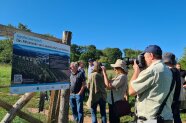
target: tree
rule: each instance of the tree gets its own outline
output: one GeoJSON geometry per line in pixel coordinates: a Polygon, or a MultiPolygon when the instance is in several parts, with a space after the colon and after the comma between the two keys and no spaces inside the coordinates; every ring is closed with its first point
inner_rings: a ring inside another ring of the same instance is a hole
{"type": "Polygon", "coordinates": [[[30,32],[32,31],[27,27],[28,26],[21,23],[18,24],[18,29],[19,29],[30,32]]]}
{"type": "Polygon", "coordinates": [[[70,57],[71,61],[78,61],[80,56],[83,51],[82,52],[83,49],[84,48],[75,44],[72,44],[71,47],[71,54],[70,52],[71,59],[70,57]]]}
{"type": "Polygon", "coordinates": [[[82,47],[83,50],[82,50],[79,60],[88,61],[89,58],[95,59],[96,57],[95,58],[96,54],[95,56],[96,52],[96,47],[93,45],[90,45],[82,47]]]}
{"type": "MultiPolygon", "coordinates": [[[[11,38],[10,39],[2,40],[0,40],[0,62],[3,63],[11,63],[12,59],[12,42],[13,42],[11,38]]],[[[31,32],[31,30],[25,25],[21,23],[20,24],[19,22],[18,27],[14,26],[10,24],[7,25],[7,26],[12,28],[16,28],[27,31],[31,32]]]]}
{"type": "Polygon", "coordinates": [[[46,34],[42,34],[49,37],[56,38],[56,37],[51,34],[47,33],[46,34]]]}
{"type": "Polygon", "coordinates": [[[13,28],[17,28],[11,24],[8,24],[7,26],[13,28]]]}
{"type": "Polygon", "coordinates": [[[92,57],[93,53],[92,55],[90,52],[84,52],[86,53],[82,53],[79,59],[79,60],[88,61],[88,59],[92,57]]]}
{"type": "Polygon", "coordinates": [[[179,61],[179,62],[184,70],[186,69],[186,48],[184,48],[184,53],[180,60],[179,61]]]}
{"type": "Polygon", "coordinates": [[[1,44],[0,47],[0,63],[8,63],[8,64],[12,62],[12,41],[10,40],[1,40],[0,43],[1,44]]]}
{"type": "Polygon", "coordinates": [[[123,50],[125,57],[134,58],[135,58],[143,51],[138,50],[134,50],[129,48],[127,48],[123,50]]]}
{"type": "Polygon", "coordinates": [[[112,64],[113,62],[114,64],[117,59],[121,59],[122,57],[122,53],[120,49],[118,48],[107,48],[103,50],[103,55],[108,58],[107,63],[112,64]]]}
{"type": "Polygon", "coordinates": [[[100,56],[99,62],[103,63],[107,63],[108,59],[108,57],[104,56],[100,56]]]}
{"type": "Polygon", "coordinates": [[[87,48],[87,52],[92,52],[92,53],[96,51],[96,46],[94,45],[88,45],[87,48]]]}
{"type": "Polygon", "coordinates": [[[103,53],[102,50],[100,50],[96,49],[95,58],[95,59],[99,60],[102,55],[103,57],[103,53]]]}

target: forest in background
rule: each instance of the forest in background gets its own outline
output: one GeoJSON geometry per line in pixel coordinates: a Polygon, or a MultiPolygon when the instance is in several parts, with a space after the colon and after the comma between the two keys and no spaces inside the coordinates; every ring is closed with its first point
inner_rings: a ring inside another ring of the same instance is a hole
{"type": "MultiPolygon", "coordinates": [[[[70,57],[71,61],[76,61],[83,60],[86,66],[88,65],[87,63],[88,59],[92,58],[93,59],[103,63],[107,65],[114,63],[117,59],[125,59],[125,57],[134,58],[135,58],[143,51],[139,50],[135,50],[130,48],[123,48],[122,50],[118,48],[113,48],[111,47],[103,49],[104,50],[97,49],[96,44],[93,44],[85,46],[81,46],[77,44],[73,44],[72,42],[71,49],[70,57]]],[[[13,39],[6,37],[2,37],[5,39],[1,39],[0,42],[0,63],[5,64],[11,64],[12,60],[12,45],[13,39]]],[[[21,23],[19,23],[17,27],[10,24],[7,25],[7,26],[31,32],[31,29],[27,27],[28,26],[21,23]]],[[[186,69],[186,48],[184,48],[184,53],[180,59],[178,59],[178,61],[182,66],[182,68],[186,69]]],[[[49,34],[44,34],[44,35],[52,37],[54,37],[54,36],[48,33],[49,34]]]]}

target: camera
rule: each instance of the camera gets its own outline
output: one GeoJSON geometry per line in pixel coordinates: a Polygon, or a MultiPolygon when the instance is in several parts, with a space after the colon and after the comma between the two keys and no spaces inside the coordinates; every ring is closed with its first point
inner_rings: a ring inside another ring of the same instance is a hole
{"type": "Polygon", "coordinates": [[[137,58],[133,58],[125,57],[125,61],[127,66],[131,65],[129,64],[134,64],[134,60],[136,60],[137,65],[138,63],[139,68],[145,68],[146,66],[145,58],[144,57],[144,53],[142,53],[138,55],[137,58]]]}
{"type": "Polygon", "coordinates": [[[102,69],[102,67],[104,67],[103,63],[99,62],[98,63],[98,69],[101,73],[102,69]]]}

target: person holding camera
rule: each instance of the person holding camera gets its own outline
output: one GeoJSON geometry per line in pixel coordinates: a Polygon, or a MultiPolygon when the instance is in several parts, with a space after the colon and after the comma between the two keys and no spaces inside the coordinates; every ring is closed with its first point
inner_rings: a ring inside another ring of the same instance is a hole
{"type": "Polygon", "coordinates": [[[111,65],[113,68],[116,74],[116,77],[114,79],[110,80],[109,80],[107,76],[106,69],[103,65],[102,68],[104,79],[105,84],[108,90],[110,90],[107,96],[107,100],[109,105],[109,122],[112,123],[120,123],[120,117],[115,115],[114,110],[114,103],[121,100],[124,100],[124,95],[126,94],[128,86],[127,75],[128,72],[127,67],[125,61],[121,60],[122,59],[117,59],[116,63],[111,65]],[[113,96],[113,100],[112,98],[113,96]]]}
{"type": "Polygon", "coordinates": [[[180,103],[179,99],[180,95],[181,85],[180,73],[176,67],[175,68],[176,63],[175,56],[173,53],[167,52],[163,54],[163,62],[169,67],[173,74],[173,80],[175,83],[174,98],[173,96],[172,110],[174,121],[174,123],[182,123],[180,116],[180,103]]]}
{"type": "Polygon", "coordinates": [[[88,77],[89,84],[90,82],[90,86],[89,91],[90,89],[89,97],[87,103],[87,105],[91,110],[92,123],[97,123],[97,118],[96,116],[97,112],[97,108],[98,104],[100,108],[101,120],[102,118],[102,123],[106,123],[107,122],[106,111],[106,96],[107,96],[105,88],[104,80],[101,72],[102,72],[101,66],[99,62],[95,61],[93,63],[94,67],[92,73],[91,72],[89,79],[88,77]]]}
{"type": "Polygon", "coordinates": [[[170,69],[162,62],[162,51],[160,47],[156,45],[150,45],[145,49],[144,54],[144,58],[146,63],[146,67],[147,68],[142,71],[140,71],[140,69],[135,60],[133,66],[134,72],[130,81],[129,91],[129,95],[136,96],[137,94],[137,99],[136,103],[138,123],[139,122],[147,123],[155,121],[160,121],[164,123],[172,123],[173,117],[171,107],[173,99],[173,91],[170,91],[172,80],[172,73],[170,69]]]}

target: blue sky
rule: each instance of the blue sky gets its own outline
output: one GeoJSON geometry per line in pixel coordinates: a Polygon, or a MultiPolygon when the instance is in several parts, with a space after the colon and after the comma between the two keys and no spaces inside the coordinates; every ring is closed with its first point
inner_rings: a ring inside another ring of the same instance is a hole
{"type": "Polygon", "coordinates": [[[145,47],[150,44],[156,44],[160,46],[164,52],[173,52],[179,59],[182,56],[186,47],[186,1],[184,0],[122,0],[1,0],[0,9],[0,23],[5,25],[10,24],[17,26],[20,22],[27,25],[32,31],[37,33],[44,34],[49,33],[59,38],[63,37],[62,36],[62,31],[67,30],[72,31],[73,35],[72,39],[72,43],[80,45],[89,45],[93,44],[99,49],[103,49],[108,47],[115,48],[119,48],[122,50],[126,48],[138,49],[139,50],[144,50],[145,47]]]}

